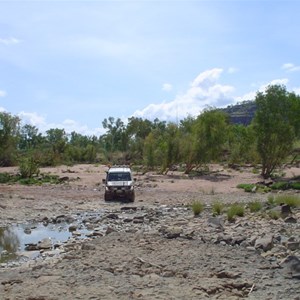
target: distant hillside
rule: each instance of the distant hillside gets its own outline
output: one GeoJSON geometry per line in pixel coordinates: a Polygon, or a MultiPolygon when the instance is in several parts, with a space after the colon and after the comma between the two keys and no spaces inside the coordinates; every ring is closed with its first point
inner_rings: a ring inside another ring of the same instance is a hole
{"type": "Polygon", "coordinates": [[[233,124],[237,124],[248,125],[250,124],[255,114],[256,108],[256,106],[255,101],[244,101],[246,102],[239,103],[235,105],[231,105],[225,108],[221,109],[221,111],[225,112],[230,115],[230,119],[233,124]]]}

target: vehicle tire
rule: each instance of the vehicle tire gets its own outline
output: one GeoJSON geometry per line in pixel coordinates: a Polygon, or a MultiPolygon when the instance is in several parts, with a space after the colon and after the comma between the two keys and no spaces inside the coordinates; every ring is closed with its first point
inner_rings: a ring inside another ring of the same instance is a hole
{"type": "Polygon", "coordinates": [[[109,196],[107,195],[109,194],[105,194],[104,197],[104,199],[106,202],[111,200],[109,196]]]}

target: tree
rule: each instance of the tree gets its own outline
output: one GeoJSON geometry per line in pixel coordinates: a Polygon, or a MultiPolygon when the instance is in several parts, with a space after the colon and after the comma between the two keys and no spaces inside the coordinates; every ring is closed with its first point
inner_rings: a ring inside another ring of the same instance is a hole
{"type": "Polygon", "coordinates": [[[199,115],[194,125],[194,130],[196,141],[196,145],[195,145],[197,153],[195,154],[197,155],[196,159],[198,163],[207,163],[213,161],[219,160],[223,150],[227,137],[228,124],[229,122],[227,114],[221,111],[214,108],[209,108],[199,115]]]}
{"type": "Polygon", "coordinates": [[[17,152],[17,146],[19,135],[20,125],[20,121],[19,117],[10,115],[10,113],[0,112],[0,166],[9,166],[14,164],[15,159],[17,152]]]}
{"type": "Polygon", "coordinates": [[[255,99],[257,109],[254,121],[254,128],[257,138],[257,150],[260,156],[262,167],[261,175],[265,178],[270,177],[275,168],[280,166],[289,153],[291,152],[295,138],[295,128],[294,124],[295,120],[292,116],[292,101],[293,94],[287,92],[285,87],[280,85],[272,85],[267,87],[266,92],[258,92],[255,99]]]}

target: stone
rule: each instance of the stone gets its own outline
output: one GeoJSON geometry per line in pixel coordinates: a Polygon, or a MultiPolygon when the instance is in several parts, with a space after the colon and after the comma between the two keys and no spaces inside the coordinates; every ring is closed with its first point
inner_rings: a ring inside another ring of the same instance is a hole
{"type": "Polygon", "coordinates": [[[257,249],[261,249],[266,252],[267,251],[271,250],[273,247],[273,235],[268,235],[270,236],[265,236],[257,239],[255,242],[255,248],[257,249]]]}
{"type": "Polygon", "coordinates": [[[222,219],[218,217],[210,217],[210,219],[209,217],[207,221],[208,223],[208,224],[220,229],[224,229],[224,223],[223,219],[222,219]]]}
{"type": "Polygon", "coordinates": [[[290,251],[295,251],[299,249],[300,249],[300,242],[296,241],[290,241],[292,242],[287,242],[286,245],[287,249],[292,250],[290,251]]]}
{"type": "Polygon", "coordinates": [[[291,255],[287,257],[280,263],[280,266],[284,269],[285,275],[287,275],[292,278],[299,279],[300,279],[300,260],[297,256],[291,255]]]}
{"type": "Polygon", "coordinates": [[[81,247],[82,250],[88,250],[86,251],[96,250],[96,246],[90,243],[83,243],[81,247]]]}
{"type": "Polygon", "coordinates": [[[287,217],[284,219],[285,224],[286,223],[290,223],[294,224],[297,223],[297,219],[291,216],[287,217]]]}
{"type": "Polygon", "coordinates": [[[42,239],[41,241],[39,241],[37,245],[38,249],[51,249],[52,247],[52,242],[50,238],[46,238],[42,239]]]}
{"type": "Polygon", "coordinates": [[[77,230],[77,225],[70,225],[68,229],[70,232],[73,232],[77,230]]]}
{"type": "Polygon", "coordinates": [[[182,228],[180,227],[175,226],[173,227],[167,227],[165,230],[164,234],[167,238],[171,239],[179,237],[182,232],[182,228]]]}
{"type": "Polygon", "coordinates": [[[288,217],[292,212],[290,206],[286,204],[282,205],[281,206],[281,217],[284,218],[288,217]]]}

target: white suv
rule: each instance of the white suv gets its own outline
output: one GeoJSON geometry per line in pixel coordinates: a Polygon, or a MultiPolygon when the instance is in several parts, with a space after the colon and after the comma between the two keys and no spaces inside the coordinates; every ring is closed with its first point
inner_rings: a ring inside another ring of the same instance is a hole
{"type": "Polygon", "coordinates": [[[103,183],[105,184],[105,192],[104,197],[105,201],[115,200],[120,199],[129,201],[133,203],[135,199],[134,182],[135,180],[133,179],[131,169],[127,166],[111,166],[107,172],[106,179],[103,179],[103,183]]]}

